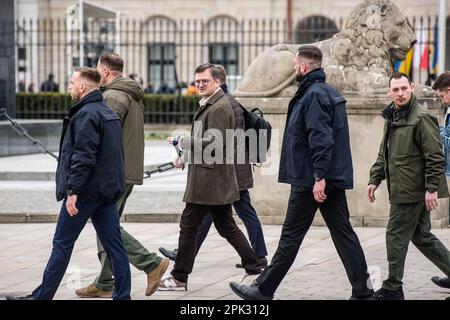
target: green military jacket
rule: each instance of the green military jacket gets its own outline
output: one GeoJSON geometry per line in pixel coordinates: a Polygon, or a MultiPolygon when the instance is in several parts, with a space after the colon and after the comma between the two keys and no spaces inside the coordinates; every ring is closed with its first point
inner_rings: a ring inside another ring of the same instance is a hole
{"type": "Polygon", "coordinates": [[[144,158],[144,149],[145,145],[144,136],[144,107],[143,103],[144,91],[134,80],[120,76],[101,88],[104,99],[109,106],[120,117],[122,124],[122,128],[125,170],[125,182],[128,184],[139,185],[143,184],[144,158]]]}
{"type": "Polygon", "coordinates": [[[395,104],[390,104],[383,112],[383,117],[386,119],[383,138],[380,146],[377,160],[370,170],[370,179],[369,183],[378,186],[385,178],[388,186],[390,203],[410,203],[423,201],[427,188],[435,188],[438,192],[438,197],[443,198],[449,196],[444,170],[445,162],[439,131],[438,120],[423,107],[413,95],[408,105],[401,112],[394,113],[395,104]]]}

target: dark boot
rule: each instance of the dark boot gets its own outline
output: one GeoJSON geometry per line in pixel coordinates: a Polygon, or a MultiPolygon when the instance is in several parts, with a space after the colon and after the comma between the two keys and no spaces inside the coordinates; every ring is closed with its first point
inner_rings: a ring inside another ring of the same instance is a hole
{"type": "Polygon", "coordinates": [[[250,286],[244,285],[239,284],[235,282],[230,282],[230,287],[233,291],[235,293],[241,298],[245,300],[271,300],[273,299],[273,295],[271,296],[267,296],[262,293],[259,289],[257,282],[253,282],[250,286]]]}
{"type": "Polygon", "coordinates": [[[404,294],[402,288],[400,288],[394,291],[385,289],[386,288],[382,288],[375,292],[373,297],[378,300],[404,300],[404,294]]]}
{"type": "Polygon", "coordinates": [[[178,250],[176,249],[172,250],[161,247],[160,246],[159,250],[161,253],[163,255],[169,259],[169,260],[174,261],[176,260],[178,250]]]}
{"type": "MultiPolygon", "coordinates": [[[[258,266],[262,267],[260,268],[262,269],[266,268],[268,264],[268,262],[266,258],[267,257],[259,257],[258,260],[258,266]]],[[[243,267],[242,263],[239,263],[235,265],[237,269],[238,268],[243,268],[243,267]]]]}
{"type": "Polygon", "coordinates": [[[447,277],[441,277],[435,276],[431,278],[431,281],[435,284],[443,288],[447,288],[450,289],[450,279],[447,277]]]}

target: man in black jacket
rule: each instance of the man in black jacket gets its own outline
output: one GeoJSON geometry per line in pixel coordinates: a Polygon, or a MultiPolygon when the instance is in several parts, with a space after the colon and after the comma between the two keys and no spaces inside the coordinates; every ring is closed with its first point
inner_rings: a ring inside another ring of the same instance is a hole
{"type": "Polygon", "coordinates": [[[64,119],[56,177],[56,201],[64,200],[62,205],[53,240],[53,249],[45,270],[41,285],[30,295],[23,297],[6,297],[12,300],[52,300],[67,268],[75,242],[90,217],[103,246],[108,254],[114,270],[115,286],[112,299],[130,300],[131,279],[128,258],[120,234],[118,212],[116,202],[124,191],[124,167],[121,123],[119,118],[103,101],[103,96],[99,90],[100,75],[95,68],[77,68],[70,80],[70,89],[72,98],[79,103],[73,105],[64,119]]]}
{"type": "Polygon", "coordinates": [[[326,77],[322,67],[322,51],[314,46],[306,45],[299,48],[294,61],[294,67],[299,85],[297,92],[289,104],[280,162],[279,182],[291,184],[290,198],[279,244],[270,264],[250,287],[231,282],[230,287],[241,298],[251,300],[270,300],[294,261],[304,237],[312,223],[315,213],[319,208],[329,229],[338,253],[343,263],[349,280],[352,286],[352,299],[370,299],[373,293],[364,254],[358,239],[350,223],[345,190],[353,188],[353,173],[347,117],[345,109],[345,100],[336,90],[325,83],[326,77]]]}

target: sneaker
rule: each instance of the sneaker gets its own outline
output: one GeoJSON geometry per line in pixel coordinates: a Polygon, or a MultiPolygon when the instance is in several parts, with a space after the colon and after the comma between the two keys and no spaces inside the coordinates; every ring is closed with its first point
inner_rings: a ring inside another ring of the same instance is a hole
{"type": "Polygon", "coordinates": [[[94,284],[91,284],[86,287],[82,288],[76,290],[75,293],[78,297],[85,298],[112,298],[112,291],[103,291],[97,288],[94,284]]]}
{"type": "Polygon", "coordinates": [[[178,291],[183,290],[187,291],[187,283],[181,282],[177,280],[171,275],[169,273],[169,275],[163,278],[160,282],[158,288],[159,291],[178,291]]]}
{"type": "Polygon", "coordinates": [[[156,290],[169,265],[169,259],[162,259],[159,265],[147,275],[147,287],[145,293],[146,296],[149,296],[153,294],[156,290]]]}
{"type": "Polygon", "coordinates": [[[374,293],[373,297],[378,300],[404,300],[404,294],[402,289],[400,286],[400,288],[394,291],[383,288],[380,289],[374,293]]]}
{"type": "MultiPolygon", "coordinates": [[[[258,261],[258,266],[259,266],[263,269],[267,267],[268,263],[267,258],[265,257],[260,257],[256,260],[258,261]]],[[[238,268],[243,268],[243,267],[242,263],[239,263],[235,265],[237,269],[238,268]]]]}

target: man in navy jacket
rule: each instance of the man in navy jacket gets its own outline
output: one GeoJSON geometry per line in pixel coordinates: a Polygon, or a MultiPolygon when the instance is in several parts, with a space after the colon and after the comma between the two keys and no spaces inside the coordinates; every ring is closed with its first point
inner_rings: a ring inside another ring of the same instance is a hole
{"type": "Polygon", "coordinates": [[[119,118],[103,101],[103,96],[99,90],[100,75],[95,68],[77,68],[70,80],[71,97],[78,103],[72,106],[64,120],[56,176],[56,198],[63,201],[53,240],[53,249],[45,270],[41,285],[30,295],[23,297],[6,297],[11,300],[52,300],[67,268],[75,242],[89,217],[113,265],[115,284],[112,299],[130,299],[131,279],[128,258],[120,235],[118,210],[115,202],[124,191],[124,166],[121,123],[119,118]]]}
{"type": "Polygon", "coordinates": [[[279,244],[270,264],[250,287],[232,282],[230,286],[235,293],[243,299],[256,300],[270,300],[294,261],[304,237],[312,223],[315,213],[319,208],[329,229],[338,253],[343,263],[349,280],[352,286],[352,299],[371,299],[373,294],[364,254],[358,239],[350,223],[345,190],[353,188],[353,173],[347,117],[345,107],[345,99],[333,88],[326,84],[326,77],[322,67],[322,51],[314,46],[306,45],[299,48],[294,61],[294,67],[299,85],[297,92],[289,104],[281,155],[279,174],[279,182],[291,184],[290,198],[279,244]]]}

